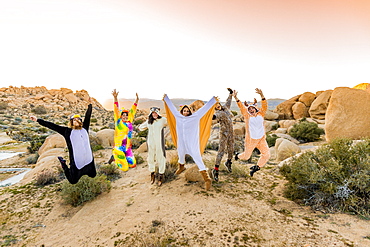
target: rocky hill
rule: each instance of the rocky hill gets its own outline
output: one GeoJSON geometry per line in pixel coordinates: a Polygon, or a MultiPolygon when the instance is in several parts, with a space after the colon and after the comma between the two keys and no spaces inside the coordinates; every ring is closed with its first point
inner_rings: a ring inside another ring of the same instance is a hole
{"type": "MultiPolygon", "coordinates": [[[[6,88],[0,88],[0,125],[4,124],[8,127],[8,124],[20,125],[22,122],[27,120],[32,115],[46,119],[52,119],[55,121],[63,123],[73,114],[77,114],[84,115],[90,98],[88,92],[84,90],[74,92],[70,89],[65,88],[57,89],[48,89],[45,87],[13,87],[11,86],[6,88]]],[[[105,109],[98,101],[91,97],[91,101],[93,106],[93,118],[98,119],[103,125],[112,122],[113,117],[111,112],[105,109]]]]}

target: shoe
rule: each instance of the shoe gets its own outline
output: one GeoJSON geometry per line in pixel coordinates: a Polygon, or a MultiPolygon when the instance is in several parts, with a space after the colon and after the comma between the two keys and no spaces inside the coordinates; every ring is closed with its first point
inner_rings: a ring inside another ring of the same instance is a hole
{"type": "Polygon", "coordinates": [[[159,174],[158,179],[158,186],[161,186],[163,184],[164,180],[164,174],[159,174]]]}
{"type": "Polygon", "coordinates": [[[224,163],[226,164],[224,164],[228,172],[231,173],[232,171],[231,163],[232,165],[232,163],[230,159],[229,159],[224,163]]]}
{"type": "Polygon", "coordinates": [[[66,160],[59,156],[60,157],[57,157],[61,164],[62,168],[64,168],[68,165],[66,165],[66,160]]]}
{"type": "Polygon", "coordinates": [[[112,155],[108,161],[107,164],[111,164],[114,160],[114,156],[112,155]]]}
{"type": "Polygon", "coordinates": [[[178,167],[177,171],[176,169],[175,175],[179,175],[180,174],[184,171],[186,170],[186,169],[184,164],[180,164],[179,162],[178,167]]]}
{"type": "Polygon", "coordinates": [[[213,179],[217,182],[219,181],[219,172],[217,170],[213,169],[212,172],[213,179]]]}
{"type": "Polygon", "coordinates": [[[151,175],[151,183],[152,185],[155,181],[155,175],[156,177],[155,172],[152,172],[151,175]]]}
{"type": "Polygon", "coordinates": [[[236,153],[235,156],[235,160],[236,160],[240,159],[238,157],[239,153],[236,153]]]}
{"type": "Polygon", "coordinates": [[[260,167],[257,165],[250,167],[251,171],[250,172],[250,176],[253,177],[254,173],[260,170],[260,167]]]}

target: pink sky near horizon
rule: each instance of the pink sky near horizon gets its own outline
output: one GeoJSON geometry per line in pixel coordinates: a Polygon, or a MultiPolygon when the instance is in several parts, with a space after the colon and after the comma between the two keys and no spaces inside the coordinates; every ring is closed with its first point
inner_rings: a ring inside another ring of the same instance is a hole
{"type": "Polygon", "coordinates": [[[111,97],[112,88],[117,88],[123,98],[133,98],[137,91],[140,97],[160,99],[164,92],[173,98],[196,98],[207,100],[213,95],[223,98],[227,95],[226,87],[236,88],[245,99],[250,100],[255,97],[254,88],[262,88],[267,98],[289,98],[307,91],[314,92],[342,86],[352,87],[360,83],[370,83],[370,1],[312,0],[255,1],[249,0],[216,0],[212,1],[196,0],[138,0],[134,1],[122,0],[97,1],[77,0],[28,1],[24,0],[0,0],[0,31],[5,39],[0,40],[0,65],[4,70],[0,75],[0,87],[15,86],[45,86],[50,89],[64,87],[76,90],[84,89],[100,101],[111,97]],[[186,86],[179,91],[179,86],[186,86]]]}

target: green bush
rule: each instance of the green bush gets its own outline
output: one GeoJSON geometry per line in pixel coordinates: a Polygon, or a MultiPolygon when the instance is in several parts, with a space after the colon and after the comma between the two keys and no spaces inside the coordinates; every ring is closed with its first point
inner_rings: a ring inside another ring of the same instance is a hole
{"type": "Polygon", "coordinates": [[[39,157],[39,155],[40,154],[36,153],[32,155],[30,155],[30,156],[26,158],[26,162],[29,164],[36,164],[39,157]]]}
{"type": "Polygon", "coordinates": [[[62,186],[62,190],[61,192],[63,200],[68,204],[75,206],[81,205],[85,202],[92,200],[100,194],[104,192],[109,192],[111,188],[111,183],[105,175],[101,175],[94,177],[96,178],[91,178],[85,175],[86,176],[82,176],[77,184],[71,184],[66,180],[63,181],[62,186]]]}
{"type": "Polygon", "coordinates": [[[291,136],[302,142],[310,142],[320,140],[320,135],[324,134],[324,130],[318,127],[317,123],[311,122],[309,122],[304,119],[298,123],[294,124],[292,128],[289,133],[291,136]]]}
{"type": "Polygon", "coordinates": [[[148,134],[148,129],[144,129],[146,130],[140,131],[138,133],[138,137],[142,137],[146,138],[148,134]]]}
{"type": "Polygon", "coordinates": [[[3,101],[0,101],[0,110],[4,110],[7,109],[8,105],[8,103],[3,101]]]}
{"type": "Polygon", "coordinates": [[[268,135],[266,136],[266,140],[268,144],[269,147],[275,146],[276,141],[279,137],[275,134],[271,134],[273,135],[268,135]]]}
{"type": "Polygon", "coordinates": [[[106,176],[108,180],[113,181],[121,177],[119,170],[115,164],[113,163],[111,164],[103,165],[99,167],[98,172],[100,174],[102,174],[106,176]]]}
{"type": "Polygon", "coordinates": [[[96,151],[104,149],[104,147],[102,145],[98,144],[94,145],[92,145],[92,148],[91,146],[93,152],[97,152],[96,151]]]}
{"type": "Polygon", "coordinates": [[[29,146],[27,146],[27,149],[29,153],[36,153],[42,145],[44,142],[47,136],[48,135],[43,135],[39,136],[35,135],[29,143],[29,146]]]}
{"type": "Polygon", "coordinates": [[[40,106],[37,106],[33,109],[30,111],[36,114],[45,114],[47,113],[46,108],[42,105],[38,105],[40,106]]]}
{"type": "Polygon", "coordinates": [[[60,175],[55,172],[49,169],[43,171],[39,173],[38,173],[35,180],[36,180],[35,184],[39,186],[44,186],[49,184],[53,184],[59,182],[60,180],[60,175]]]}
{"type": "Polygon", "coordinates": [[[311,151],[304,153],[300,156],[292,159],[290,163],[282,166],[280,171],[286,178],[288,182],[284,192],[287,197],[298,202],[302,202],[316,209],[331,211],[351,212],[359,215],[370,216],[370,138],[356,144],[348,139],[338,139],[322,146],[315,151],[311,151]]]}
{"type": "Polygon", "coordinates": [[[141,164],[144,163],[144,159],[142,158],[143,157],[138,154],[134,154],[136,161],[137,164],[141,164]]]}

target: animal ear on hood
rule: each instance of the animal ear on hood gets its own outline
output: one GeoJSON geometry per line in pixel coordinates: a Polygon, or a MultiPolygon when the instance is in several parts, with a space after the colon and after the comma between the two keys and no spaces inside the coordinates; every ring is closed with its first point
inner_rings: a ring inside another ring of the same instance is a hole
{"type": "Polygon", "coordinates": [[[257,105],[257,100],[258,99],[254,98],[254,105],[257,105]]]}
{"type": "Polygon", "coordinates": [[[248,108],[249,105],[248,105],[247,101],[244,101],[244,105],[248,108]]]}

